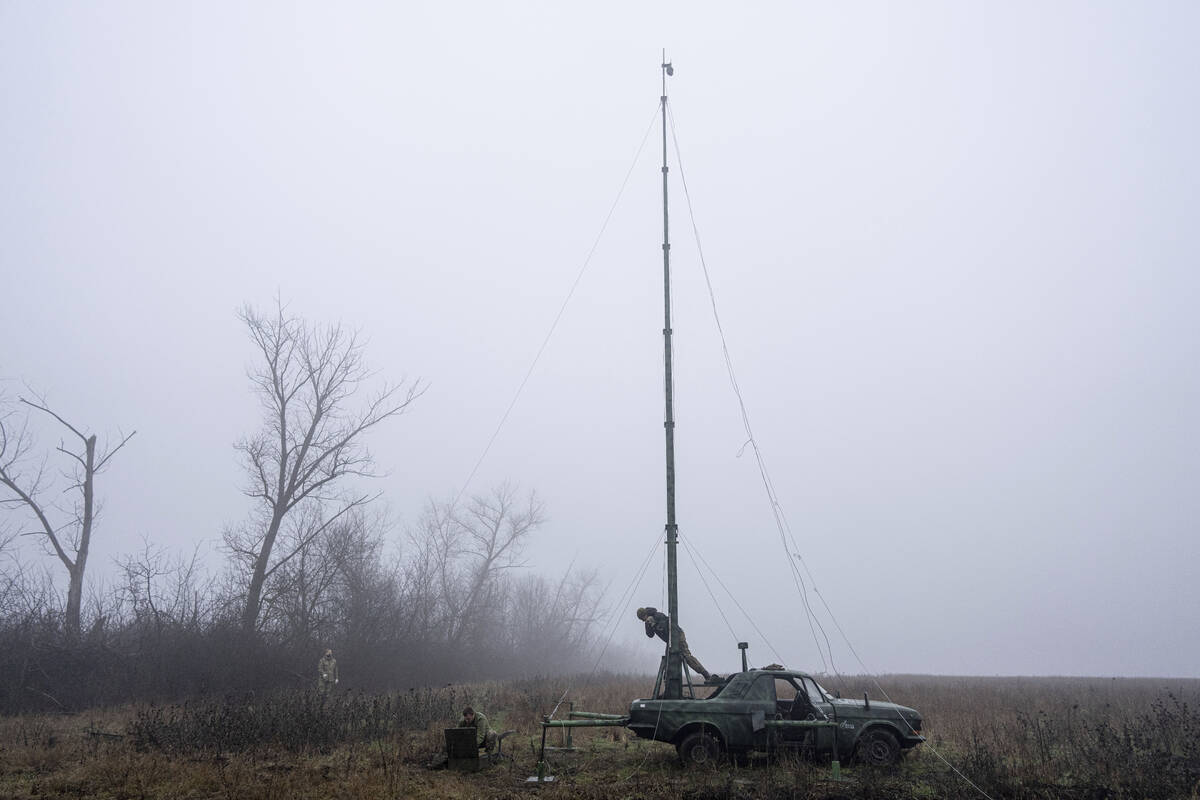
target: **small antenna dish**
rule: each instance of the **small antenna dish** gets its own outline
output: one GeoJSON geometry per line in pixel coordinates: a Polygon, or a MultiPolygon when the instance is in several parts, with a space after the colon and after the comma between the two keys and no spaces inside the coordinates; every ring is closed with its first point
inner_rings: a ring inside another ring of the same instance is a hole
{"type": "Polygon", "coordinates": [[[667,76],[673,76],[674,72],[673,67],[671,63],[664,64],[667,76]]]}

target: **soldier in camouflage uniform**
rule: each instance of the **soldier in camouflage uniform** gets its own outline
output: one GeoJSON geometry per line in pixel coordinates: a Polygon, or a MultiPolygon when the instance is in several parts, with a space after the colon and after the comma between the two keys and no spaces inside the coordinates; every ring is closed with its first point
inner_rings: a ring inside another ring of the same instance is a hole
{"type": "MultiPolygon", "coordinates": [[[[656,635],[664,641],[669,643],[670,629],[670,623],[669,616],[653,607],[637,608],[636,616],[644,622],[647,637],[652,638],[656,635]]],[[[678,643],[680,652],[688,666],[707,680],[713,675],[706,670],[700,662],[691,653],[682,629],[678,629],[679,639],[678,643]]]]}
{"type": "Polygon", "coordinates": [[[463,709],[462,719],[458,722],[458,727],[474,727],[476,732],[477,747],[490,753],[496,748],[497,734],[490,727],[487,717],[481,713],[477,713],[469,706],[463,709]]]}
{"type": "Polygon", "coordinates": [[[318,690],[321,695],[328,695],[339,681],[337,661],[334,657],[331,649],[327,649],[318,663],[318,690]]]}

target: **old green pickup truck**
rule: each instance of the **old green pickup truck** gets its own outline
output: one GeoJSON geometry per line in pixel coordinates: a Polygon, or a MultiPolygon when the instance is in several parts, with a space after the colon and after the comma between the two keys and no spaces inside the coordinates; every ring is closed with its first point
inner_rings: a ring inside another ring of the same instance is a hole
{"type": "Polygon", "coordinates": [[[895,762],[903,751],[926,741],[921,734],[922,718],[917,710],[887,702],[843,699],[829,695],[809,674],[785,669],[749,669],[718,681],[712,694],[706,698],[664,699],[640,699],[632,701],[627,726],[640,737],[675,744],[684,764],[703,764],[726,756],[745,761],[753,751],[775,754],[787,751],[836,759],[853,758],[862,763],[885,765],[895,762]]]}

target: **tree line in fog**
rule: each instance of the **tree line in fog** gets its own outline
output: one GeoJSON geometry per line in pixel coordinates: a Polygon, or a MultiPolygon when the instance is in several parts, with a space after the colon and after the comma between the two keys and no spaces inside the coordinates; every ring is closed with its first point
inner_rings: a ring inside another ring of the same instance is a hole
{"type": "Polygon", "coordinates": [[[506,483],[466,499],[428,502],[415,525],[398,534],[380,509],[371,481],[378,475],[367,443],[373,430],[402,416],[424,393],[420,380],[372,387],[361,341],[342,325],[313,325],[277,303],[267,314],[248,306],[238,313],[257,351],[248,375],[263,411],[260,427],[235,443],[253,509],[247,518],[223,530],[224,566],[213,573],[199,558],[148,539],[140,551],[120,557],[116,580],[105,589],[88,579],[88,559],[104,472],[118,465],[123,448],[136,446],[135,432],[112,437],[109,445],[36,394],[0,398],[0,710],[62,708],[208,693],[312,686],[319,652],[331,647],[338,658],[345,688],[388,689],[475,679],[587,669],[602,591],[595,573],[572,571],[550,577],[521,570],[523,553],[545,518],[537,495],[506,483]],[[30,537],[42,544],[45,558],[36,559],[17,543],[30,537]]]}

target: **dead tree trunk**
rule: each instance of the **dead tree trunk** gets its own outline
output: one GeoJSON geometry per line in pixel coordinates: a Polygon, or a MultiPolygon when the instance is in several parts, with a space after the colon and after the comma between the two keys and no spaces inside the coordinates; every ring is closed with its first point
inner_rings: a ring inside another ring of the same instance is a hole
{"type": "Polygon", "coordinates": [[[8,490],[7,496],[0,498],[0,506],[24,509],[36,522],[36,529],[23,534],[44,537],[44,541],[64,566],[68,575],[68,588],[63,624],[68,635],[78,637],[81,627],[81,610],[84,579],[95,519],[95,479],[115,453],[122,448],[137,431],[122,437],[119,443],[105,454],[97,454],[97,436],[83,434],[47,406],[44,400],[37,404],[21,397],[20,402],[52,417],[80,440],[80,451],[71,450],[61,443],[55,450],[76,462],[71,483],[64,491],[79,491],[78,501],[72,511],[67,513],[69,520],[55,526],[48,515],[57,510],[41,499],[52,487],[46,472],[48,454],[36,469],[25,470],[35,444],[26,417],[18,420],[13,410],[0,415],[0,485],[8,490]]]}

